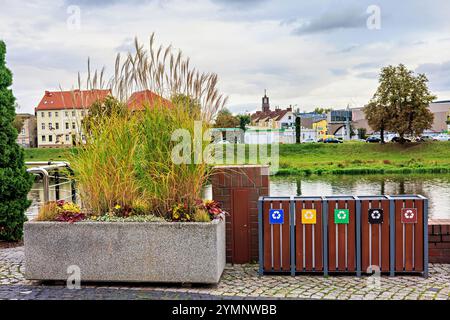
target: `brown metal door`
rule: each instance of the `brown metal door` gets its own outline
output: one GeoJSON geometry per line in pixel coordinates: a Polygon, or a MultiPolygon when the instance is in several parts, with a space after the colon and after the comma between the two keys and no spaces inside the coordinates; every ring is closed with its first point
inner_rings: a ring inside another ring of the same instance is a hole
{"type": "Polygon", "coordinates": [[[283,200],[277,200],[266,200],[263,204],[263,230],[264,252],[264,261],[263,268],[264,272],[290,272],[291,261],[290,256],[290,203],[289,199],[283,200]],[[284,213],[284,224],[270,224],[269,214],[271,209],[283,209],[284,213]]]}
{"type": "Polygon", "coordinates": [[[301,200],[297,199],[295,202],[295,219],[296,223],[295,232],[295,252],[296,272],[323,272],[323,248],[322,225],[322,204],[321,200],[301,200]],[[307,209],[312,209],[316,210],[316,224],[302,224],[302,211],[307,209]]]}
{"type": "Polygon", "coordinates": [[[356,204],[355,200],[328,200],[328,260],[329,272],[356,272],[356,204]],[[349,211],[349,224],[339,224],[335,223],[335,209],[344,209],[349,211]]]}
{"type": "Polygon", "coordinates": [[[424,271],[424,258],[423,254],[424,250],[423,231],[424,225],[424,211],[423,213],[424,204],[424,200],[415,200],[411,199],[405,200],[397,199],[395,202],[395,237],[396,239],[395,272],[420,272],[424,271]],[[415,214],[417,213],[417,223],[402,223],[402,209],[411,208],[416,209],[415,214]]]}
{"type": "Polygon", "coordinates": [[[361,226],[362,272],[367,272],[370,266],[378,266],[381,272],[388,272],[390,265],[390,217],[389,213],[390,211],[389,200],[385,199],[376,199],[370,200],[366,199],[361,201],[361,226]],[[369,209],[383,209],[383,222],[380,224],[373,224],[369,223],[369,209]]]}
{"type": "Polygon", "coordinates": [[[232,210],[233,214],[232,221],[232,240],[233,254],[232,259],[233,263],[240,264],[247,263],[250,259],[250,245],[249,222],[249,206],[248,199],[249,189],[234,189],[232,193],[232,210]]]}

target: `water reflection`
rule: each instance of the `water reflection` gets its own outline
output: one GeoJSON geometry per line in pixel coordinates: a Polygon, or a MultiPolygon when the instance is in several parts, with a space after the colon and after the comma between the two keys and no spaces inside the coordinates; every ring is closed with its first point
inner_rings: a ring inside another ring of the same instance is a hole
{"type": "Polygon", "coordinates": [[[299,195],[310,196],[317,195],[321,196],[330,195],[374,195],[387,194],[391,195],[410,194],[421,194],[429,199],[429,212],[430,218],[450,218],[450,175],[373,175],[353,176],[355,175],[337,176],[312,176],[308,177],[300,176],[276,177],[271,177],[270,192],[272,196],[280,196],[299,195]]]}

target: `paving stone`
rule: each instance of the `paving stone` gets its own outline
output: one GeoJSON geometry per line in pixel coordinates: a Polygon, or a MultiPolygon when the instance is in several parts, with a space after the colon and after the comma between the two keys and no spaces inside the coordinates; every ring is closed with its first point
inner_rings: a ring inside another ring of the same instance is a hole
{"type": "Polygon", "coordinates": [[[14,299],[25,300],[44,299],[57,300],[61,299],[76,300],[102,300],[117,299],[121,300],[138,299],[261,299],[291,299],[372,300],[401,299],[414,300],[418,299],[425,300],[450,300],[450,265],[442,264],[430,264],[429,278],[425,279],[416,276],[384,277],[380,278],[379,286],[375,286],[367,281],[368,277],[341,276],[331,277],[315,276],[258,276],[258,265],[227,265],[220,283],[216,286],[198,286],[194,285],[186,287],[173,285],[132,285],[128,284],[120,285],[94,284],[96,283],[82,284],[82,289],[74,290],[67,289],[64,282],[54,283],[46,283],[35,281],[27,281],[24,277],[24,258],[23,247],[0,249],[0,299],[14,299]]]}

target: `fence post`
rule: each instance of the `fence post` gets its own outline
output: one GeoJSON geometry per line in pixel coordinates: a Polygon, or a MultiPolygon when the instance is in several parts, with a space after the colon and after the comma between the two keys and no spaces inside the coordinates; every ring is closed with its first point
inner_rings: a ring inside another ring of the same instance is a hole
{"type": "Polygon", "coordinates": [[[357,277],[360,277],[362,272],[361,271],[361,257],[362,253],[361,248],[361,202],[359,198],[355,196],[356,212],[356,261],[357,277]]]}
{"type": "Polygon", "coordinates": [[[323,237],[323,268],[324,276],[328,276],[328,202],[323,196],[322,198],[322,221],[323,233],[322,231],[323,237]]]}
{"type": "Polygon", "coordinates": [[[259,250],[259,275],[263,275],[264,252],[263,243],[264,240],[263,235],[263,203],[264,197],[260,197],[258,201],[258,230],[259,250]]]}
{"type": "Polygon", "coordinates": [[[396,246],[395,227],[396,222],[395,219],[395,199],[389,196],[385,196],[390,200],[389,205],[390,211],[389,215],[390,225],[390,257],[390,275],[391,277],[395,276],[395,250],[396,246]]]}
{"type": "Polygon", "coordinates": [[[296,264],[296,257],[295,253],[296,249],[295,244],[295,227],[296,229],[295,220],[295,203],[294,196],[291,196],[290,203],[290,215],[289,213],[290,219],[290,241],[291,257],[290,262],[291,266],[291,276],[295,276],[296,264]]]}

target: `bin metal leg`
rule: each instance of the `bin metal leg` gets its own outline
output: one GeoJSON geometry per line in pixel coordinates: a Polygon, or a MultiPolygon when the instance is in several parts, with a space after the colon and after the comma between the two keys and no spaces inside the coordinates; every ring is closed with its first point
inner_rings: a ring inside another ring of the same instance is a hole
{"type": "Polygon", "coordinates": [[[361,275],[361,257],[362,253],[361,246],[361,202],[360,200],[356,200],[356,250],[356,274],[359,278],[361,275]]]}
{"type": "Polygon", "coordinates": [[[263,240],[264,242],[263,235],[263,200],[259,198],[258,205],[258,221],[259,219],[258,228],[258,235],[259,245],[258,243],[259,249],[259,275],[263,275],[264,270],[263,269],[264,259],[263,240]]]}
{"type": "Polygon", "coordinates": [[[396,249],[395,231],[395,202],[394,198],[389,200],[390,204],[390,240],[390,275],[391,277],[395,276],[395,247],[396,249]]]}
{"type": "Polygon", "coordinates": [[[322,223],[323,231],[322,229],[323,239],[323,268],[324,276],[328,276],[328,201],[323,199],[322,204],[322,223]]]}
{"type": "Polygon", "coordinates": [[[290,260],[291,276],[295,276],[296,266],[296,258],[295,251],[296,253],[295,240],[295,227],[296,229],[295,222],[295,204],[294,197],[291,197],[290,202],[290,212],[289,216],[290,218],[290,256],[291,254],[290,260]]]}
{"type": "Polygon", "coordinates": [[[429,264],[428,239],[428,199],[424,198],[426,199],[423,199],[423,209],[424,233],[424,271],[423,275],[426,279],[428,276],[429,269],[428,262],[429,264]]]}

